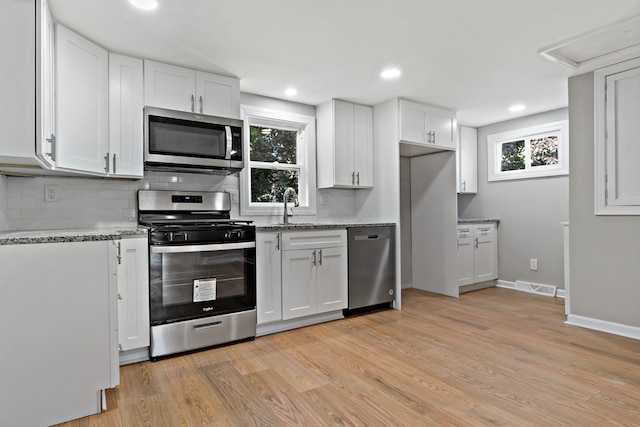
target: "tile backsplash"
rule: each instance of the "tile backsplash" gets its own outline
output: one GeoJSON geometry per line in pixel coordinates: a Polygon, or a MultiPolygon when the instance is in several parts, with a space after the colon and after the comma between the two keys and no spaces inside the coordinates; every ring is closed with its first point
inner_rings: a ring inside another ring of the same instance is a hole
{"type": "MultiPolygon", "coordinates": [[[[22,230],[106,227],[128,227],[136,225],[137,190],[142,189],[162,190],[223,191],[239,188],[239,179],[236,175],[227,177],[211,175],[189,174],[176,174],[156,172],[147,172],[142,180],[102,179],[67,177],[23,177],[3,176],[0,185],[1,208],[0,229],[9,230],[22,230]],[[45,201],[45,190],[51,187],[55,193],[55,201],[45,201]]],[[[237,211],[238,207],[235,203],[231,208],[237,211]]]]}
{"type": "MultiPolygon", "coordinates": [[[[128,227],[137,225],[137,189],[200,191],[241,191],[239,175],[223,176],[196,174],[177,174],[166,172],[146,172],[144,178],[139,180],[105,179],[78,177],[19,177],[0,175],[0,231],[84,228],[128,227]],[[50,186],[55,192],[55,201],[45,201],[45,192],[50,186]]],[[[335,189],[317,190],[316,215],[303,217],[303,222],[352,222],[355,217],[354,190],[335,189]]],[[[245,217],[240,215],[238,201],[231,204],[231,217],[253,220],[258,224],[268,224],[280,221],[280,216],[245,217]]]]}

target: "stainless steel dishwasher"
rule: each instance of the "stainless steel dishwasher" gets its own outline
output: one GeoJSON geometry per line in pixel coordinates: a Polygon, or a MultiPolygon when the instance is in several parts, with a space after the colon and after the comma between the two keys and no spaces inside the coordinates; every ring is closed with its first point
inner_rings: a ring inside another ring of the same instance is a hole
{"type": "Polygon", "coordinates": [[[396,269],[395,238],[395,226],[368,226],[364,227],[348,227],[348,308],[344,314],[351,314],[377,308],[391,307],[395,297],[396,269]]]}

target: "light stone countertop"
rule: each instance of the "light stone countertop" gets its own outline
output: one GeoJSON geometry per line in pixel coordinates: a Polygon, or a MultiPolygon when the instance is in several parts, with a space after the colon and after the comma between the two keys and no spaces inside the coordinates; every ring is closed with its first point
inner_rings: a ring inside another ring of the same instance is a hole
{"type": "Polygon", "coordinates": [[[490,218],[486,218],[484,219],[458,219],[458,224],[464,224],[485,223],[489,223],[494,222],[498,224],[501,223],[499,219],[490,218]]]}
{"type": "Polygon", "coordinates": [[[143,227],[115,227],[111,228],[77,229],[41,230],[17,230],[0,232],[0,245],[11,245],[22,244],[45,243],[76,242],[112,240],[118,240],[125,236],[147,235],[148,229],[143,227]]]}
{"type": "Polygon", "coordinates": [[[293,230],[316,229],[333,229],[340,228],[363,227],[395,226],[395,223],[297,223],[284,224],[272,224],[256,225],[256,231],[282,231],[293,230]]]}

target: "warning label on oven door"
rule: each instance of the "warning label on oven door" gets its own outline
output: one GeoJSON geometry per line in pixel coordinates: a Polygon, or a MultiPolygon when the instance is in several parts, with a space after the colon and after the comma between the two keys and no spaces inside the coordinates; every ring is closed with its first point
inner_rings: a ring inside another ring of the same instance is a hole
{"type": "Polygon", "coordinates": [[[201,302],[215,300],[216,298],[216,278],[210,278],[206,279],[197,279],[193,281],[193,302],[201,302]]]}

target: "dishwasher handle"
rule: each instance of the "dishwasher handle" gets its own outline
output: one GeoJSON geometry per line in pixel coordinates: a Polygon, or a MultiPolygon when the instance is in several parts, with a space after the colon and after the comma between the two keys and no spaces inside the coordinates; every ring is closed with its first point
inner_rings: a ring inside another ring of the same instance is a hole
{"type": "Polygon", "coordinates": [[[370,240],[379,240],[383,238],[388,238],[388,236],[382,236],[378,234],[370,234],[366,235],[356,235],[353,239],[357,241],[370,240]]]}

